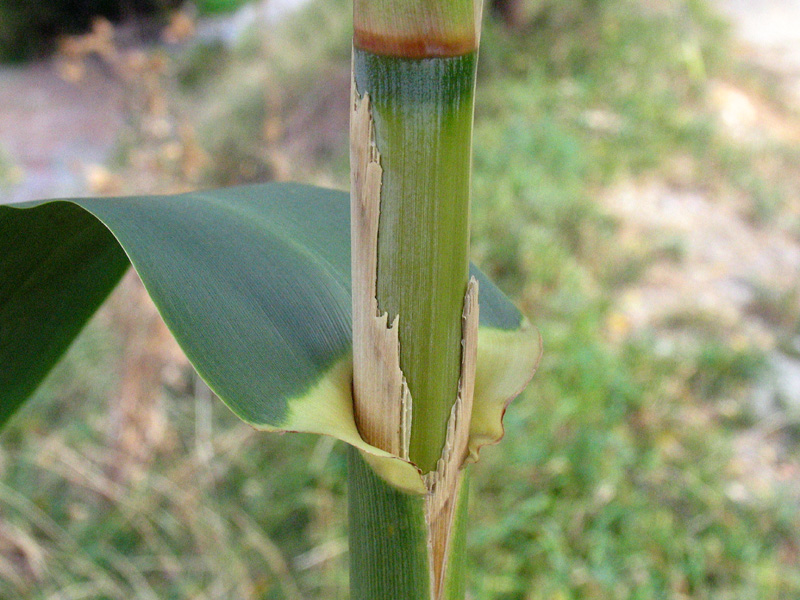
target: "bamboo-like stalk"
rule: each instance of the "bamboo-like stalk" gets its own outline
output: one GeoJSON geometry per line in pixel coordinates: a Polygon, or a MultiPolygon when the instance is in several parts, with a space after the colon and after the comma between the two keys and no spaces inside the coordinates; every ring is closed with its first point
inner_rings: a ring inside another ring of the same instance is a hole
{"type": "Polygon", "coordinates": [[[477,324],[477,285],[468,283],[469,214],[472,126],[479,18],[472,0],[354,0],[353,109],[351,128],[351,174],[353,213],[354,385],[356,421],[363,437],[372,444],[415,463],[424,474],[429,494],[415,497],[396,489],[376,475],[356,451],[351,450],[349,461],[351,592],[353,600],[462,600],[464,596],[464,550],[467,486],[463,468],[472,402],[477,324]]]}
{"type": "Polygon", "coordinates": [[[447,422],[457,393],[461,356],[461,319],[468,276],[470,168],[475,52],[458,57],[414,59],[381,56],[355,48],[354,67],[356,90],[369,95],[376,140],[383,172],[378,233],[377,296],[379,312],[388,312],[389,322],[399,316],[400,365],[413,399],[409,457],[424,472],[434,471],[444,445],[447,422]]]}

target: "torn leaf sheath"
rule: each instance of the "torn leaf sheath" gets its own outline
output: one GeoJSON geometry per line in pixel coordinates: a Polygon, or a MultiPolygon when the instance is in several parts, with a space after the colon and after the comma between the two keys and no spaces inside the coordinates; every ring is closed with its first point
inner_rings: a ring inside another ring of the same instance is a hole
{"type": "MultiPolygon", "coordinates": [[[[374,123],[371,116],[369,94],[360,97],[353,82],[352,90],[351,141],[351,256],[353,307],[353,380],[355,421],[362,436],[367,443],[407,460],[411,425],[412,398],[400,365],[399,314],[389,323],[387,314],[380,311],[377,298],[378,233],[381,199],[382,171],[379,152],[375,143],[374,123]]],[[[458,391],[449,420],[446,445],[435,472],[429,474],[428,481],[434,481],[436,473],[446,466],[452,468],[445,458],[454,452],[447,445],[453,443],[455,417],[459,412],[462,434],[458,439],[466,456],[475,377],[478,317],[477,302],[478,285],[474,277],[469,283],[464,302],[464,322],[462,334],[462,360],[458,391]],[[464,397],[468,397],[468,406],[457,410],[464,397]]]]}
{"type": "Polygon", "coordinates": [[[401,347],[400,365],[413,398],[413,419],[408,456],[425,472],[434,471],[445,442],[447,423],[457,393],[461,355],[461,317],[468,278],[470,169],[469,156],[473,98],[472,79],[475,55],[450,58],[409,59],[376,55],[354,48],[353,72],[358,94],[368,96],[375,144],[380,153],[381,175],[376,292],[380,312],[387,312],[390,325],[399,314],[396,326],[401,347]]]}
{"type": "MultiPolygon", "coordinates": [[[[353,383],[355,420],[364,441],[408,461],[411,418],[411,395],[400,365],[400,343],[398,337],[398,313],[390,324],[387,315],[379,310],[377,296],[378,233],[380,217],[382,170],[371,116],[369,94],[360,97],[353,82],[351,125],[351,253],[353,284],[353,383]]],[[[478,305],[478,281],[471,277],[463,302],[460,376],[457,396],[454,400],[448,421],[444,447],[435,470],[423,476],[425,487],[424,512],[427,535],[431,598],[441,598],[445,585],[445,576],[463,467],[469,452],[470,423],[473,407],[476,370],[479,314],[478,305]]],[[[379,475],[391,484],[391,474],[374,454],[362,452],[362,456],[379,475]]]]}
{"type": "Polygon", "coordinates": [[[363,438],[369,443],[399,457],[408,459],[408,428],[410,424],[407,415],[411,409],[411,399],[405,379],[400,369],[398,330],[398,314],[390,325],[387,313],[380,314],[376,293],[377,281],[377,246],[382,172],[379,154],[374,141],[374,129],[369,109],[369,96],[359,99],[354,85],[352,94],[351,143],[351,257],[353,306],[354,396],[356,422],[363,438]]]}
{"type": "MultiPolygon", "coordinates": [[[[366,442],[404,460],[409,460],[409,441],[412,431],[413,388],[408,383],[402,369],[400,346],[402,311],[390,318],[379,306],[379,228],[382,224],[381,205],[385,174],[379,149],[373,111],[377,110],[369,93],[359,94],[354,70],[351,92],[351,254],[354,366],[353,383],[355,420],[360,434],[366,442]]],[[[469,435],[466,442],[470,461],[475,461],[481,446],[498,441],[503,436],[502,419],[507,403],[523,389],[535,370],[541,350],[537,332],[518,317],[493,312],[492,294],[497,292],[488,284],[490,306],[487,323],[474,335],[479,359],[468,387],[475,386],[474,407],[470,409],[469,435]]],[[[477,284],[474,292],[468,290],[459,303],[466,314],[470,302],[477,304],[477,284]]],[[[458,396],[462,395],[464,387],[464,364],[459,364],[458,396]]],[[[365,456],[373,466],[382,460],[365,456]]],[[[448,91],[454,100],[462,92],[448,91]]],[[[471,335],[461,330],[461,337],[471,335]]],[[[452,409],[447,419],[452,421],[452,409]]]]}
{"type": "MultiPolygon", "coordinates": [[[[458,396],[454,402],[449,420],[445,445],[435,471],[424,476],[429,492],[425,499],[425,515],[429,533],[431,586],[434,599],[443,597],[450,548],[455,530],[453,523],[459,498],[465,462],[468,457],[476,373],[479,312],[478,297],[478,282],[472,277],[468,284],[462,321],[462,357],[458,396]]],[[[462,497],[461,502],[467,501],[462,497]]]]}

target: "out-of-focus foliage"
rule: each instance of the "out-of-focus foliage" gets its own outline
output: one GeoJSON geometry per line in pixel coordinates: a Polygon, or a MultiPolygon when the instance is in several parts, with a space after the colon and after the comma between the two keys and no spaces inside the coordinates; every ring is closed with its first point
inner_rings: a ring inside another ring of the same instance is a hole
{"type": "Polygon", "coordinates": [[[94,17],[103,17],[115,22],[128,18],[148,15],[163,18],[164,11],[179,6],[180,0],[6,0],[0,4],[0,61],[17,61],[39,55],[52,49],[58,36],[82,33],[88,30],[94,17]]]}
{"type": "Polygon", "coordinates": [[[503,21],[506,26],[519,31],[540,29],[544,24],[551,25],[563,26],[582,22],[588,22],[596,18],[598,7],[606,0],[492,0],[489,4],[489,8],[503,21]]]}
{"type": "Polygon", "coordinates": [[[0,191],[13,184],[19,175],[18,170],[12,163],[4,149],[0,146],[0,191]]]}
{"type": "MultiPolygon", "coordinates": [[[[114,22],[129,21],[135,18],[148,18],[158,23],[165,23],[169,12],[184,4],[181,0],[4,0],[0,5],[0,61],[18,61],[39,56],[52,50],[59,36],[80,34],[89,30],[93,20],[99,16],[114,22]]],[[[200,14],[214,14],[232,11],[248,0],[192,0],[200,14]]]]}
{"type": "MultiPolygon", "coordinates": [[[[596,198],[620,177],[641,174],[682,179],[682,183],[723,191],[741,177],[725,158],[731,150],[716,128],[705,95],[710,76],[733,76],[736,67],[721,60],[727,44],[719,23],[697,3],[675,3],[672,10],[653,12],[631,2],[608,0],[565,25],[544,18],[523,24],[524,36],[492,24],[485,30],[476,120],[474,247],[496,277],[518,292],[545,339],[544,361],[525,398],[508,411],[508,438],[477,471],[474,549],[476,598],[540,599],[663,598],[770,598],[800,594],[800,571],[792,564],[799,514],[776,487],[761,496],[738,480],[741,466],[729,447],[738,428],[748,425],[747,404],[728,405],[764,373],[764,356],[757,348],[735,348],[719,330],[689,326],[691,343],[676,351],[661,347],[653,334],[620,336],[613,300],[616,290],[636,282],[651,262],[681,262],[681,252],[666,240],[653,239],[647,249],[626,249],[618,222],[607,215],[596,198]],[[676,157],[687,160],[696,175],[671,174],[676,157]],[[723,405],[738,417],[721,416],[723,405]]],[[[760,177],[748,161],[748,174],[760,177]]]]}

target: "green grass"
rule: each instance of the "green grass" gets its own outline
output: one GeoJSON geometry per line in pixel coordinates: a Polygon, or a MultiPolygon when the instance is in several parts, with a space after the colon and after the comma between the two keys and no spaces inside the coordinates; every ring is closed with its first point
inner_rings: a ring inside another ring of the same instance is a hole
{"type": "MultiPolygon", "coordinates": [[[[619,242],[620,226],[596,200],[620,180],[657,178],[719,197],[732,190],[744,196],[756,223],[782,223],[787,198],[798,189],[791,173],[776,176],[794,157],[789,147],[737,145],[719,130],[707,97],[709,80],[726,79],[758,92],[761,76],[732,61],[725,29],[700,0],[674,3],[656,14],[629,0],[608,0],[587,11],[535,19],[524,32],[510,33],[490,22],[484,32],[476,107],[472,255],[520,304],[542,331],[546,353],[534,382],[508,411],[506,438],[474,468],[470,553],[472,597],[482,600],[704,599],[759,600],[800,597],[800,572],[795,559],[800,542],[800,515],[785,482],[756,490],[743,475],[732,442],[752,420],[728,417],[720,407],[732,399],[745,406],[750,387],[764,371],[761,351],[731,343],[727,326],[704,314],[674,314],[655,331],[619,339],[608,331],[618,290],[633,284],[656,262],[682,263],[681,240],[663,236],[633,248],[619,242]],[[663,346],[658,335],[682,333],[689,343],[663,346]]],[[[66,589],[83,598],[346,598],[345,452],[313,437],[258,434],[241,425],[217,403],[213,404],[213,456],[206,464],[195,452],[198,393],[192,386],[165,391],[162,401],[168,432],[145,472],[129,481],[109,481],[105,430],[108,399],[115,395],[113,368],[120,352],[102,318],[95,321],[37,397],[3,436],[0,472],[0,567],[12,559],[21,582],[0,578],[0,598],[43,598],[66,589]],[[43,552],[44,573],[36,570],[36,548],[43,552]]],[[[343,2],[311,4],[298,21],[278,29],[266,43],[248,43],[215,59],[213,49],[184,64],[183,102],[193,107],[201,140],[213,163],[205,181],[233,183],[244,179],[238,157],[250,157],[265,173],[347,186],[347,123],[323,109],[349,87],[348,12],[343,2]],[[309,136],[296,123],[316,123],[309,136]],[[212,65],[214,77],[205,76],[204,63],[212,65]]],[[[772,327],[797,330],[796,295],[763,291],[748,309],[772,327]]]]}
{"type": "Polygon", "coordinates": [[[197,7],[199,12],[204,15],[213,14],[229,13],[234,11],[252,0],[193,0],[193,2],[197,7]]]}
{"type": "Polygon", "coordinates": [[[668,389],[675,365],[649,357],[646,347],[632,345],[615,350],[598,341],[596,317],[589,308],[575,315],[575,327],[559,336],[545,329],[542,335],[552,340],[538,380],[528,394],[530,401],[509,413],[508,437],[517,442],[496,450],[481,471],[473,514],[483,526],[473,534],[479,571],[488,575],[477,584],[476,598],[757,598],[788,597],[798,593],[798,573],[781,563],[782,546],[791,547],[796,514],[781,516],[764,506],[744,505],[727,497],[729,448],[721,428],[691,419],[692,403],[675,399],[668,389]]]}

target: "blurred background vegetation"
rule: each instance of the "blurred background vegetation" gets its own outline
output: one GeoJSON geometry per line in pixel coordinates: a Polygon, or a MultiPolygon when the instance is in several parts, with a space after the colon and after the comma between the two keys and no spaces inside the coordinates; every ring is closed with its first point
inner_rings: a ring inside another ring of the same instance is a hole
{"type": "MultiPolygon", "coordinates": [[[[43,56],[54,49],[58,36],[84,33],[90,29],[92,21],[98,17],[103,17],[115,23],[136,21],[140,28],[144,25],[157,27],[164,24],[172,11],[182,4],[182,0],[4,0],[0,5],[0,61],[19,61],[43,56]]],[[[215,14],[229,12],[244,4],[248,0],[192,0],[192,7],[201,15],[215,14]]]]}
{"type": "MultiPolygon", "coordinates": [[[[743,52],[728,23],[707,0],[496,0],[488,11],[482,43],[475,131],[473,258],[517,301],[542,332],[546,351],[537,377],[506,414],[506,438],[473,469],[470,597],[478,600],[783,599],[800,597],[800,397],[800,105],[784,72],[743,52]]],[[[239,423],[191,372],[133,276],[128,276],[41,389],[0,438],[0,599],[347,599],[344,448],[313,436],[260,434],[239,423]]],[[[177,9],[172,2],[41,2],[5,1],[0,2],[0,55],[15,60],[55,49],[53,72],[72,86],[93,86],[97,76],[112,82],[120,97],[115,143],[105,160],[79,167],[88,194],[163,192],[258,181],[290,179],[347,188],[350,7],[344,0],[313,0],[277,20],[238,25],[255,6],[232,0],[203,0],[177,9]],[[150,33],[124,36],[128,26],[150,33]]],[[[0,189],[14,189],[25,173],[15,162],[11,129],[0,129],[0,189]]]]}

